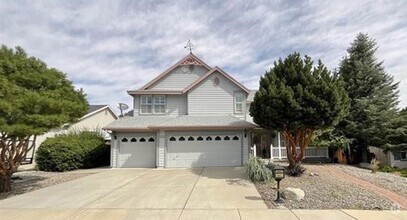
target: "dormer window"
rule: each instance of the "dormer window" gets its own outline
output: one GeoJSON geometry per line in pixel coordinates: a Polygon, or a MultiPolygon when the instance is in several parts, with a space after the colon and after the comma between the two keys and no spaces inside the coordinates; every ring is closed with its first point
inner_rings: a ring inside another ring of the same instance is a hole
{"type": "Polygon", "coordinates": [[[165,95],[141,95],[140,98],[140,114],[165,114],[165,106],[166,104],[165,99],[165,95]]]}
{"type": "Polygon", "coordinates": [[[243,109],[244,95],[242,92],[235,92],[234,95],[234,109],[235,113],[243,113],[243,109]]]}

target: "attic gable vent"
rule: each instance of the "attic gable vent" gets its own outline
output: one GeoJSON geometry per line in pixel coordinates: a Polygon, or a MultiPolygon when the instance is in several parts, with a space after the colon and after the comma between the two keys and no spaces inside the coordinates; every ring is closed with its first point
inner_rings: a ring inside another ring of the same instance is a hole
{"type": "Polygon", "coordinates": [[[192,57],[191,57],[187,59],[180,64],[181,65],[197,65],[202,66],[202,65],[199,61],[192,57]]]}

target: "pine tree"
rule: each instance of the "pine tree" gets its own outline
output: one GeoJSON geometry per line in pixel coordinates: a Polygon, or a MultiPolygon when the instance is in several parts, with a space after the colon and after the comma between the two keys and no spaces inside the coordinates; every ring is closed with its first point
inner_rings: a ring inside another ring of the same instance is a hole
{"type": "Polygon", "coordinates": [[[339,77],[330,73],[320,60],[314,68],[313,63],[310,57],[306,56],[303,60],[298,52],[290,55],[284,60],[280,59],[274,63],[274,67],[269,70],[260,80],[260,86],[258,91],[255,95],[254,100],[250,108],[250,114],[253,118],[255,123],[266,129],[276,130],[283,133],[286,141],[287,157],[290,163],[289,167],[292,168],[303,159],[305,153],[305,149],[312,139],[313,135],[316,130],[327,128],[336,124],[347,114],[348,100],[342,81],[339,77]],[[300,153],[297,154],[296,147],[300,147],[300,153]]]}
{"type": "Polygon", "coordinates": [[[393,120],[392,127],[388,133],[387,136],[388,142],[385,146],[385,151],[391,151],[395,152],[402,151],[406,151],[407,149],[407,107],[403,109],[402,109],[393,120]]]}
{"type": "Polygon", "coordinates": [[[347,50],[348,54],[341,62],[339,68],[339,74],[343,79],[345,83],[345,88],[349,95],[350,101],[350,109],[349,114],[336,128],[349,139],[353,140],[351,146],[356,152],[356,163],[362,158],[362,152],[367,152],[367,146],[384,147],[388,142],[386,136],[391,132],[392,120],[395,116],[397,111],[398,97],[398,83],[394,82],[393,76],[387,74],[383,66],[383,62],[379,62],[375,56],[377,48],[375,40],[370,38],[367,34],[359,33],[354,41],[347,50]]]}

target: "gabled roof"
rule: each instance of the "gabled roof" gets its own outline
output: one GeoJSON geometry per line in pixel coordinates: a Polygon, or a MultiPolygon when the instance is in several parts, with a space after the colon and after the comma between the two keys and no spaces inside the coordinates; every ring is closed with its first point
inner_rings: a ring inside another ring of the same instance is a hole
{"type": "Polygon", "coordinates": [[[98,110],[102,108],[104,108],[109,105],[88,105],[88,109],[87,114],[91,113],[98,110]]]}
{"type": "Polygon", "coordinates": [[[87,114],[80,118],[80,120],[81,120],[97,113],[105,109],[109,109],[116,119],[118,118],[118,117],[114,111],[113,111],[109,105],[88,105],[88,109],[87,114]]]}
{"type": "Polygon", "coordinates": [[[192,64],[196,65],[200,65],[205,67],[208,71],[212,68],[211,67],[197,57],[191,52],[185,57],[176,63],[168,69],[143,86],[138,90],[145,90],[159,80],[168,74],[173,70],[179,66],[192,64]]]}
{"type": "Polygon", "coordinates": [[[216,66],[213,68],[208,72],[202,76],[190,85],[186,87],[183,91],[184,94],[196,86],[201,82],[214,73],[218,72],[231,81],[243,90],[249,94],[250,92],[250,90],[248,89],[243,85],[231,76],[222,70],[220,67],[216,66]]]}

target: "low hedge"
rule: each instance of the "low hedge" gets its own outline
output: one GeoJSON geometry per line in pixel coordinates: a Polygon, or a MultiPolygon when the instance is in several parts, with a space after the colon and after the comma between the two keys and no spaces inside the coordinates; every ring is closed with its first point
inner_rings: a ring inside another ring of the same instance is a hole
{"type": "Polygon", "coordinates": [[[104,140],[100,134],[93,132],[87,132],[78,132],[60,135],[53,138],[46,139],[39,147],[36,153],[36,162],[39,170],[46,171],[55,171],[62,172],[71,170],[104,166],[109,164],[110,150],[108,146],[106,146],[104,140]]]}

